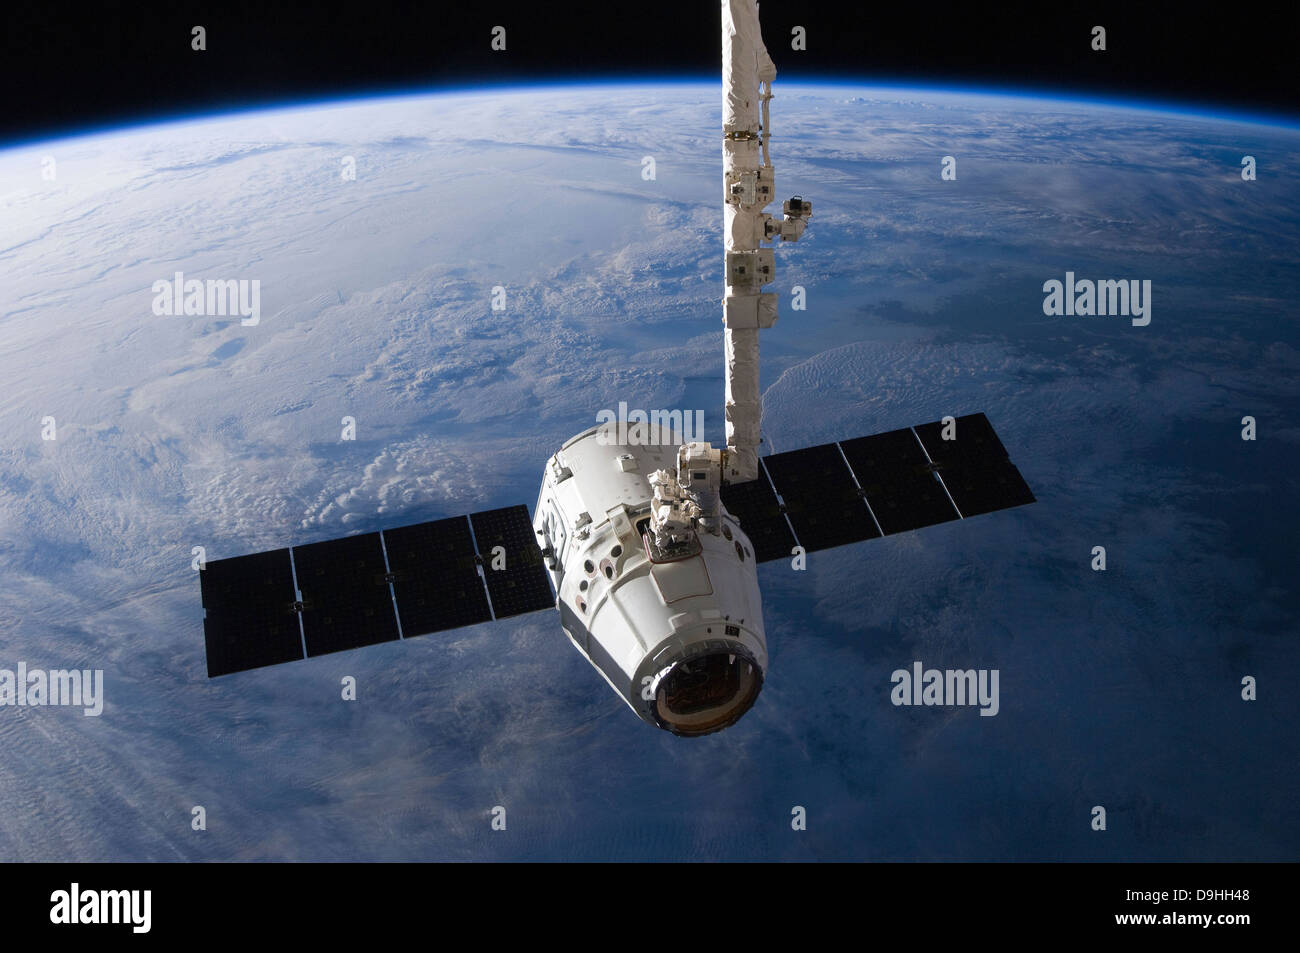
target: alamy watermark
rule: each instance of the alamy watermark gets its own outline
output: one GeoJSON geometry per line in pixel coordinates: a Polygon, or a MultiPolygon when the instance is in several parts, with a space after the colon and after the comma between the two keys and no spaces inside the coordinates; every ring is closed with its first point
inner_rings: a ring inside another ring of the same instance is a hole
{"type": "Polygon", "coordinates": [[[1043,314],[1050,316],[1131,316],[1132,326],[1147,326],[1151,319],[1151,280],[1126,279],[1076,280],[1074,271],[1066,271],[1064,282],[1051,278],[1043,284],[1042,289],[1046,296],[1043,303],[1043,314]]]}
{"type": "Polygon", "coordinates": [[[980,716],[996,716],[1000,708],[999,691],[999,669],[953,670],[924,669],[920,660],[914,662],[911,670],[899,669],[891,674],[891,702],[896,706],[913,705],[939,706],[980,705],[980,716]]]}
{"type": "Polygon", "coordinates": [[[102,713],[104,700],[103,689],[103,670],[56,670],[28,669],[26,662],[19,662],[16,670],[0,669],[0,706],[38,707],[49,706],[83,707],[83,715],[94,717],[102,713]]]}
{"type": "Polygon", "coordinates": [[[256,326],[260,321],[260,279],[185,279],[183,272],[176,272],[173,279],[159,279],[153,283],[152,290],[155,295],[152,307],[153,313],[158,316],[202,315],[211,316],[240,315],[242,326],[256,326]]]}
{"type": "Polygon", "coordinates": [[[628,409],[626,401],[620,401],[617,411],[602,409],[596,413],[597,423],[601,428],[597,435],[597,444],[605,445],[663,446],[704,440],[704,411],[628,409]]]}
{"type": "Polygon", "coordinates": [[[148,933],[151,928],[151,890],[104,890],[82,889],[79,883],[72,882],[69,890],[57,890],[51,893],[50,922],[57,925],[102,924],[129,924],[135,934],[148,933]]]}

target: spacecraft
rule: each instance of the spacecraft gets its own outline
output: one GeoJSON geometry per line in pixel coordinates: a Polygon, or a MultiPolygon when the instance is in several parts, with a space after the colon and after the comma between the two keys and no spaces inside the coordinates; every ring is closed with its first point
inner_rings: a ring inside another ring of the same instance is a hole
{"type": "Polygon", "coordinates": [[[723,108],[725,447],[683,438],[657,421],[602,423],[571,438],[546,461],[534,513],[520,505],[204,563],[200,576],[209,677],[551,609],[571,643],[642,720],[680,736],[700,736],[727,728],[755,704],[767,673],[768,659],[757,564],[777,560],[800,561],[809,553],[1034,502],[1033,495],[985,416],[978,413],[792,451],[760,456],[759,333],[777,320],[777,294],[761,290],[775,279],[773,243],[799,240],[813,212],[801,195],[784,201],[779,219],[765,211],[776,195],[769,149],[769,103],[776,71],[762,41],[756,0],[721,0],[723,108]]]}

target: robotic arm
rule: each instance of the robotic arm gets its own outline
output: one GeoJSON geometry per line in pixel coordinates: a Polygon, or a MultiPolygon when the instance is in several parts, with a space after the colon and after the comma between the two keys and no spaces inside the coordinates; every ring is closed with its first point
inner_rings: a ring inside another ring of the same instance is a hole
{"type": "Polygon", "coordinates": [[[675,478],[654,483],[655,501],[651,524],[657,539],[667,542],[680,533],[675,519],[687,512],[684,501],[694,502],[693,520],[712,532],[718,532],[717,493],[720,483],[743,483],[758,477],[757,450],[760,438],[761,400],[759,388],[759,330],[773,326],[777,317],[777,294],[761,290],[775,278],[773,249],[760,247],[763,241],[797,241],[811,215],[811,204],[798,195],[784,202],[781,220],[763,211],[774,197],[774,171],[767,152],[770,133],[768,106],[776,70],[762,40],[757,0],[721,0],[722,36],[725,293],[723,300],[726,448],[717,451],[705,442],[681,446],[675,478]]]}

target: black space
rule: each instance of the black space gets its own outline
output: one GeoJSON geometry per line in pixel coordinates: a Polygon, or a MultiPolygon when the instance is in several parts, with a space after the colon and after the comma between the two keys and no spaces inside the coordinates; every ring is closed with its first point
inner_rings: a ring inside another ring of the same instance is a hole
{"type": "MultiPolygon", "coordinates": [[[[373,2],[337,4],[234,0],[168,3],[17,0],[7,5],[1,72],[6,105],[0,113],[0,140],[22,140],[76,129],[255,105],[422,87],[510,84],[535,80],[653,76],[711,77],[719,71],[719,6],[717,0],[679,0],[594,3],[587,0],[522,3],[373,2]],[[190,29],[197,23],[207,28],[207,52],[190,50],[190,29]],[[507,27],[507,51],[490,50],[490,31],[497,24],[507,27]]],[[[829,3],[816,0],[763,0],[764,36],[784,80],[845,76],[951,86],[973,83],[1089,95],[1164,100],[1213,111],[1217,107],[1300,118],[1293,52],[1300,39],[1300,5],[1191,8],[1182,3],[1090,3],[1055,7],[1040,3],[829,3]],[[808,51],[789,50],[790,28],[798,23],[807,29],[808,51]],[[1091,27],[1106,26],[1108,51],[1090,50],[1091,27]]]]}

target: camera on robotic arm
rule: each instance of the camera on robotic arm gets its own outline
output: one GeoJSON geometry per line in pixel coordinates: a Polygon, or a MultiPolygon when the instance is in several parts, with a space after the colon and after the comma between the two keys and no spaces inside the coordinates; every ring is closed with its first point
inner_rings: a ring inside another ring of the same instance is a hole
{"type": "Polygon", "coordinates": [[[805,200],[798,194],[783,202],[783,220],[780,224],[779,234],[783,241],[796,241],[800,238],[807,223],[812,213],[811,203],[805,200]]]}

